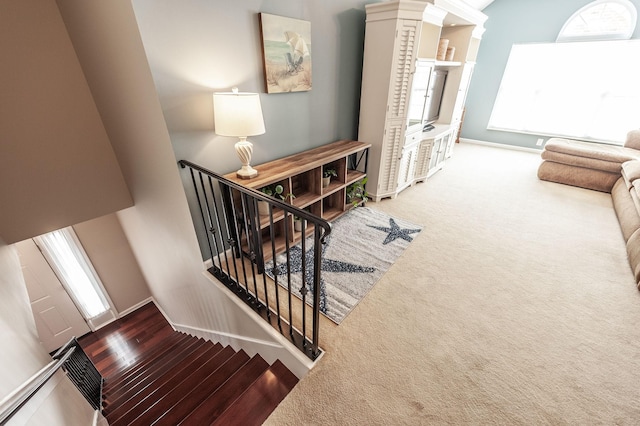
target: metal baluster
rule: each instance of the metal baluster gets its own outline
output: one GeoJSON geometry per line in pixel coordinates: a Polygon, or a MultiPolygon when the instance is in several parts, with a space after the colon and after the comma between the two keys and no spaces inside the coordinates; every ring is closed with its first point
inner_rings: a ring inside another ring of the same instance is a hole
{"type": "Polygon", "coordinates": [[[243,194],[242,198],[244,215],[245,231],[246,229],[249,252],[251,272],[254,286],[254,299],[258,300],[258,294],[255,269],[255,264],[257,256],[256,252],[257,246],[260,242],[257,238],[255,234],[260,232],[259,225],[259,217],[257,218],[258,222],[258,226],[256,226],[257,202],[255,198],[250,198],[247,194],[243,194]],[[252,211],[248,213],[248,209],[252,209],[252,211]],[[246,221],[250,219],[250,223],[246,221]]]}
{"type": "Polygon", "coordinates": [[[74,346],[70,350],[74,351],[63,365],[63,367],[70,379],[91,405],[94,409],[98,409],[100,405],[100,386],[102,382],[102,378],[97,371],[94,366],[80,346],[76,341],[74,346]]]}
{"type": "MultiPolygon", "coordinates": [[[[245,214],[242,193],[240,196],[240,207],[242,211],[240,218],[236,219],[236,215],[238,210],[234,197],[230,196],[230,202],[234,217],[234,225],[235,233],[237,241],[235,241],[240,258],[240,263],[244,280],[244,284],[247,295],[249,291],[247,275],[247,269],[243,258],[242,247],[242,231],[241,227],[244,227],[246,233],[246,218],[245,214]],[[239,219],[241,219],[242,223],[239,223],[239,219]]],[[[247,243],[248,245],[249,238],[247,234],[247,243]]]]}
{"type": "MultiPolygon", "coordinates": [[[[193,186],[198,204],[202,220],[203,225],[207,228],[207,224],[202,207],[202,204],[197,185],[195,177],[193,168],[189,168],[193,184],[193,186]]],[[[214,254],[213,253],[213,248],[209,236],[209,232],[206,232],[206,237],[210,252],[210,255],[213,261],[214,254]]]]}
{"type": "MultiPolygon", "coordinates": [[[[202,173],[198,173],[198,177],[200,178],[200,187],[202,191],[202,196],[204,199],[204,203],[207,214],[209,229],[213,241],[213,245],[215,248],[216,254],[211,253],[211,263],[215,264],[215,259],[216,255],[218,259],[218,265],[220,265],[220,270],[222,270],[222,260],[220,256],[220,251],[224,249],[224,244],[222,244],[222,249],[218,245],[218,241],[217,234],[220,234],[219,228],[215,227],[213,223],[213,218],[209,204],[209,198],[207,194],[207,190],[204,184],[204,180],[202,176],[202,173]]],[[[210,197],[214,197],[213,192],[210,197]]],[[[203,213],[204,216],[204,210],[203,213]]]]}
{"type": "Polygon", "coordinates": [[[320,288],[322,257],[322,247],[323,241],[321,241],[321,231],[317,225],[314,230],[314,265],[313,292],[314,296],[313,309],[312,332],[312,352],[315,357],[318,351],[319,321],[320,301],[320,288]]]}
{"type": "MultiPolygon", "coordinates": [[[[287,274],[288,304],[289,326],[289,335],[293,337],[293,325],[292,302],[291,274],[290,242],[288,232],[288,227],[285,226],[285,242],[286,264],[287,274]]],[[[285,210],[285,221],[287,218],[287,213],[285,210]]]]}
{"type": "MultiPolygon", "coordinates": [[[[218,230],[210,235],[205,233],[212,259],[217,256],[215,271],[220,280],[240,296],[255,310],[266,318],[270,318],[272,313],[278,314],[278,327],[283,335],[282,324],[284,318],[280,304],[280,290],[286,291],[289,326],[289,338],[313,360],[320,352],[318,346],[321,281],[322,241],[330,231],[327,222],[288,204],[269,200],[269,216],[260,220],[257,201],[265,197],[245,187],[189,162],[180,161],[182,167],[190,167],[190,172],[203,223],[218,230]],[[298,233],[293,234],[291,219],[294,214],[302,216],[301,249],[301,265],[295,268],[301,273],[302,283],[300,288],[302,315],[302,333],[294,326],[293,299],[293,291],[291,277],[293,269],[291,254],[292,241],[296,240],[298,233]],[[285,270],[287,282],[285,289],[279,289],[284,274],[274,276],[276,304],[271,298],[265,274],[264,253],[270,245],[274,268],[278,267],[277,254],[284,250],[286,268],[279,267],[285,270]],[[246,251],[242,247],[245,233],[252,274],[248,275],[248,266],[242,258],[246,251]],[[307,259],[308,242],[305,238],[310,225],[313,230],[313,250],[309,250],[309,258],[307,259]],[[259,297],[257,276],[263,274],[264,304],[259,297]],[[284,227],[277,239],[284,237],[284,243],[279,248],[275,236],[284,227]],[[233,273],[227,251],[230,247],[232,253],[233,273]],[[206,188],[202,174],[207,175],[209,189],[206,188]],[[270,229],[263,234],[261,228],[261,222],[270,229]],[[307,321],[307,302],[312,310],[307,321]],[[199,185],[193,171],[200,172],[199,185]],[[236,263],[239,258],[242,263],[242,273],[236,263]],[[270,244],[262,239],[271,238],[270,244]],[[213,178],[217,181],[218,187],[214,185],[213,178]],[[253,287],[248,279],[253,278],[253,287]],[[311,296],[314,301],[307,301],[311,296]],[[240,197],[235,196],[236,190],[240,197]]],[[[357,168],[368,161],[366,150],[363,155],[346,159],[350,166],[357,168]]],[[[84,381],[90,381],[91,372],[87,370],[84,381]]]]}
{"type": "Polygon", "coordinates": [[[236,256],[240,256],[240,260],[242,263],[240,243],[238,240],[240,235],[237,226],[237,222],[235,209],[233,199],[230,188],[218,181],[219,188],[221,188],[221,195],[223,199],[222,208],[223,208],[225,224],[229,238],[228,242],[231,248],[233,265],[235,276],[235,281],[238,286],[241,286],[239,279],[237,263],[236,262],[236,256]],[[230,221],[233,221],[233,228],[229,227],[231,226],[230,221]]]}
{"type": "MultiPolygon", "coordinates": [[[[272,254],[273,271],[274,283],[274,287],[276,303],[277,321],[279,328],[281,328],[281,323],[280,308],[278,288],[278,275],[276,272],[277,265],[275,241],[276,238],[275,233],[275,229],[273,219],[272,209],[270,205],[270,234],[272,254]]],[[[265,288],[265,294],[267,294],[266,275],[266,266],[263,277],[265,288]]],[[[286,232],[287,225],[286,218],[286,211],[285,214],[284,222],[285,234],[286,232]]],[[[269,312],[269,306],[267,303],[267,309],[269,312]]],[[[266,298],[268,302],[268,297],[266,297],[266,298]]]]}
{"type": "Polygon", "coordinates": [[[302,345],[306,348],[306,295],[308,291],[306,285],[306,224],[306,220],[302,219],[302,223],[301,250],[301,268],[302,286],[300,290],[302,297],[302,345]]]}
{"type": "MultiPolygon", "coordinates": [[[[241,202],[243,226],[246,237],[247,244],[247,248],[249,251],[248,255],[251,261],[252,246],[250,233],[249,224],[247,217],[248,212],[247,209],[247,198],[246,194],[242,193],[240,202],[241,202]]],[[[247,274],[246,270],[246,266],[244,262],[242,262],[244,274],[244,278],[247,294],[250,295],[250,293],[247,274]]]]}
{"type": "MultiPolygon", "coordinates": [[[[222,272],[222,262],[220,254],[220,249],[216,235],[220,231],[214,227],[213,220],[208,197],[202,173],[199,172],[200,185],[202,192],[208,220],[208,225],[206,222],[204,226],[208,226],[209,232],[211,233],[216,252],[219,268],[222,272]]],[[[214,266],[215,266],[214,256],[212,253],[211,259],[214,266]]],[[[214,197],[214,194],[211,195],[214,197]]]]}
{"type": "MultiPolygon", "coordinates": [[[[210,191],[212,195],[213,206],[215,215],[217,230],[218,228],[218,233],[223,250],[224,257],[227,271],[227,275],[230,276],[230,270],[229,263],[227,255],[227,251],[224,242],[223,228],[221,226],[221,222],[216,198],[211,177],[208,175],[208,180],[210,191]]],[[[222,269],[222,265],[220,265],[220,269],[222,269]]]]}

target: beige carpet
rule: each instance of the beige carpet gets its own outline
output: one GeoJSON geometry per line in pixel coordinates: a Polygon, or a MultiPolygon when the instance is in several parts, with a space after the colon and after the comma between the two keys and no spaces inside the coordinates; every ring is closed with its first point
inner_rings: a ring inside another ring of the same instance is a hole
{"type": "Polygon", "coordinates": [[[537,180],[538,154],[462,144],[455,147],[454,157],[429,181],[406,190],[396,199],[368,205],[425,227],[412,244],[340,326],[321,329],[326,354],[317,367],[305,377],[265,423],[271,425],[378,425],[465,424],[638,424],[640,418],[640,297],[627,262],[624,244],[609,195],[537,180]]]}

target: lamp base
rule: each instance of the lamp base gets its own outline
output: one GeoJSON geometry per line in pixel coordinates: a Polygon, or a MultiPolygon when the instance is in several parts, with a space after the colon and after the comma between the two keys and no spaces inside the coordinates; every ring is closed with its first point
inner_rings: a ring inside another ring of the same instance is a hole
{"type": "Polygon", "coordinates": [[[250,166],[244,166],[236,172],[237,177],[241,178],[242,179],[249,179],[257,177],[258,173],[258,171],[250,166]]]}
{"type": "Polygon", "coordinates": [[[253,150],[253,146],[252,143],[246,140],[246,137],[240,137],[240,140],[234,145],[237,154],[240,159],[242,164],[242,168],[237,171],[237,176],[242,179],[250,179],[256,177],[259,172],[250,166],[250,162],[253,150]]]}

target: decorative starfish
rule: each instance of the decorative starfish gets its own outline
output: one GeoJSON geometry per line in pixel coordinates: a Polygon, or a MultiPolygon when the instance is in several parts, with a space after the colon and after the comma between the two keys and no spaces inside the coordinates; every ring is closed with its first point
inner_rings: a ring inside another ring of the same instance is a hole
{"type": "MultiPolygon", "coordinates": [[[[357,265],[345,262],[325,258],[325,252],[329,244],[331,236],[328,236],[322,247],[321,262],[321,271],[334,272],[361,273],[370,273],[375,271],[376,268],[357,265]]],[[[305,280],[305,286],[300,289],[300,293],[313,292],[313,285],[314,267],[313,260],[314,248],[312,247],[306,251],[304,258],[305,280]]],[[[302,250],[299,244],[290,248],[290,273],[301,273],[303,268],[302,257],[302,250]]],[[[321,312],[326,314],[327,310],[326,301],[326,290],[323,276],[321,273],[320,286],[320,299],[319,304],[321,312]]],[[[275,267],[267,268],[266,272],[270,275],[287,275],[287,267],[286,263],[281,263],[275,267]]]]}
{"type": "Polygon", "coordinates": [[[409,234],[417,233],[421,231],[421,229],[401,229],[396,223],[393,218],[389,219],[390,224],[389,228],[385,227],[381,227],[370,225],[366,225],[372,228],[389,233],[383,243],[385,245],[399,238],[401,238],[407,242],[411,242],[413,238],[409,234]]]}

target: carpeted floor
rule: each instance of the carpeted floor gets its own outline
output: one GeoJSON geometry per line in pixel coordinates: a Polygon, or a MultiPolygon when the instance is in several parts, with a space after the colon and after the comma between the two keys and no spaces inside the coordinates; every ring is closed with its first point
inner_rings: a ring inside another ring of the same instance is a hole
{"type": "Polygon", "coordinates": [[[321,329],[326,354],[319,364],[300,382],[267,421],[268,425],[334,424],[347,425],[506,424],[637,424],[640,418],[640,297],[626,259],[625,248],[609,195],[537,180],[538,154],[463,144],[455,146],[454,157],[429,181],[404,191],[397,199],[368,204],[373,208],[424,226],[409,247],[340,326],[321,329]]]}

